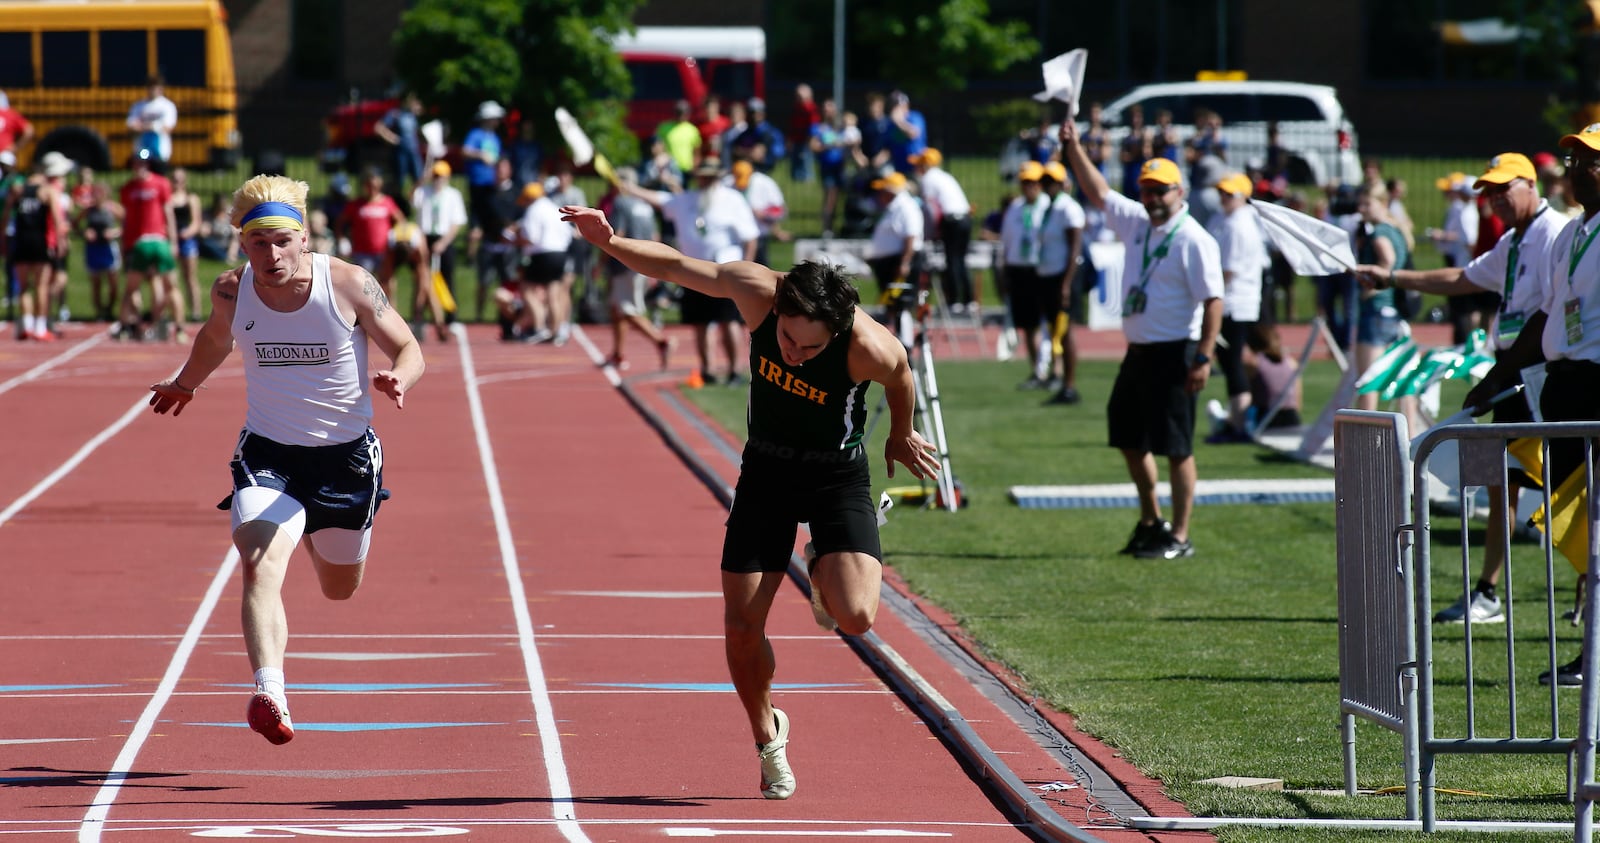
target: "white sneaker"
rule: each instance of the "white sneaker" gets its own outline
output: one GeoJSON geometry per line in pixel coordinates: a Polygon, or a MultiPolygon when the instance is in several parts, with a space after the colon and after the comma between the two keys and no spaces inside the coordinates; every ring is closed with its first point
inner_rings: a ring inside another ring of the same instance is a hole
{"type": "Polygon", "coordinates": [[[1473,590],[1470,596],[1470,609],[1466,599],[1459,599],[1451,606],[1437,613],[1432,620],[1436,623],[1464,623],[1468,614],[1472,623],[1505,623],[1505,617],[1500,599],[1473,590]]]}
{"type": "MultiPolygon", "coordinates": [[[[810,599],[814,620],[820,629],[826,632],[831,632],[837,629],[838,624],[824,605],[821,591],[814,580],[810,580],[810,599]]],[[[816,553],[813,543],[808,541],[805,545],[803,552],[807,564],[808,578],[816,559],[816,553]]]]}
{"type": "Polygon", "coordinates": [[[761,769],[761,792],[766,799],[783,800],[793,795],[795,788],[795,779],[786,758],[786,747],[790,729],[789,717],[781,710],[773,708],[774,718],[778,733],[770,743],[757,746],[761,769]]]}

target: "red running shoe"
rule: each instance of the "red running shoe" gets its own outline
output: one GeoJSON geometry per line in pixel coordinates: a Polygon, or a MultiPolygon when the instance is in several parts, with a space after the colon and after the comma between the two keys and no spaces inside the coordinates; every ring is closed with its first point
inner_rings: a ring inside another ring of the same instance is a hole
{"type": "Polygon", "coordinates": [[[287,744],[294,736],[293,726],[286,706],[281,705],[265,692],[258,692],[252,696],[247,708],[247,721],[251,729],[262,735],[273,745],[287,744]]]}

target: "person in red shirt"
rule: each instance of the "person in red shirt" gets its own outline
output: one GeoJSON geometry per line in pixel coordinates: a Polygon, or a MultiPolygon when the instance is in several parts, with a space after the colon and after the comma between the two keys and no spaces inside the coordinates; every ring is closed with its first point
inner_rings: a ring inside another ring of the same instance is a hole
{"type": "Polygon", "coordinates": [[[723,138],[732,125],[730,119],[721,112],[720,100],[713,96],[708,96],[704,105],[705,119],[697,125],[702,139],[700,154],[701,159],[708,157],[721,157],[723,153],[723,138]]]}
{"type": "Polygon", "coordinates": [[[139,326],[139,293],[147,277],[151,284],[151,318],[156,322],[158,338],[167,339],[169,322],[176,331],[171,335],[180,343],[187,343],[187,334],[182,326],[185,309],[183,294],[174,284],[177,229],[169,203],[173,189],[167,178],[153,171],[150,150],[141,150],[131,157],[132,178],[121,188],[120,200],[125,212],[122,243],[126,275],[121,324],[118,336],[137,339],[143,336],[139,326]]]}
{"type": "Polygon", "coordinates": [[[34,129],[31,123],[18,112],[10,108],[9,101],[4,93],[0,91],[0,151],[14,150],[19,143],[24,143],[33,137],[34,129]]]}
{"type": "Polygon", "coordinates": [[[385,295],[392,299],[394,269],[391,245],[392,233],[396,227],[406,222],[406,218],[392,198],[383,192],[384,177],[374,169],[366,173],[363,183],[363,196],[347,204],[335,225],[336,237],[349,238],[352,261],[376,278],[385,295]]]}
{"type": "Polygon", "coordinates": [[[788,136],[789,143],[791,175],[795,182],[810,181],[813,157],[809,142],[812,127],[821,120],[811,87],[806,83],[796,85],[794,106],[791,112],[788,136]]]}

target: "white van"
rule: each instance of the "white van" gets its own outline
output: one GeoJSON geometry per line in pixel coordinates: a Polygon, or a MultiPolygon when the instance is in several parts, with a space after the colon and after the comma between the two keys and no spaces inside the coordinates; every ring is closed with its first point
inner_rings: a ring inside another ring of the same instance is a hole
{"type": "Polygon", "coordinates": [[[1158,111],[1170,111],[1181,143],[1194,133],[1194,116],[1197,109],[1208,109],[1220,115],[1229,165],[1241,169],[1262,164],[1266,159],[1268,123],[1278,124],[1281,145],[1289,151],[1287,179],[1296,184],[1359,183],[1362,173],[1355,132],[1332,87],[1302,83],[1263,81],[1198,81],[1142,85],[1105,106],[1104,119],[1116,143],[1126,136],[1128,109],[1136,103],[1142,107],[1146,127],[1154,124],[1158,111]]]}

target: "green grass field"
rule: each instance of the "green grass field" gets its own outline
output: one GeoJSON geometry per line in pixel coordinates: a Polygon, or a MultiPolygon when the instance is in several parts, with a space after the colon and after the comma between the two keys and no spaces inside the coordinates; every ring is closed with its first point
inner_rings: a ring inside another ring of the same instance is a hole
{"type": "MultiPolygon", "coordinates": [[[[897,507],[882,532],[887,559],[918,594],[949,610],[985,652],[1023,677],[1041,703],[1075,714],[1082,728],[1114,747],[1200,816],[1402,818],[1403,795],[1344,797],[1339,734],[1334,512],[1332,504],[1202,507],[1196,512],[1192,534],[1197,556],[1176,562],[1138,560],[1116,554],[1137,519],[1137,510],[1025,510],[1007,500],[1009,485],[1127,482],[1121,457],[1105,443],[1104,404],[1117,364],[1086,361],[1079,372],[1084,403],[1075,407],[1040,406],[1040,393],[1015,391],[1020,363],[940,362],[938,374],[954,469],[972,505],[957,513],[897,507]],[[1226,790],[1197,782],[1224,775],[1282,778],[1283,793],[1226,790]]],[[[1439,795],[1440,818],[1570,821],[1563,761],[1554,757],[1476,756],[1439,759],[1439,786],[1482,795],[1439,795]]],[[[1196,446],[1201,478],[1317,477],[1326,473],[1255,446],[1196,446]]],[[[1462,736],[1464,712],[1461,628],[1441,630],[1436,646],[1440,737],[1462,736]]],[[[1358,730],[1358,785],[1367,791],[1402,785],[1399,736],[1364,723],[1358,730]]],[[[1504,660],[1504,629],[1478,628],[1478,726],[1489,735],[1506,714],[1504,682],[1483,680],[1504,660]]],[[[1544,656],[1530,644],[1519,649],[1522,734],[1548,729],[1543,691],[1532,681],[1544,656]]],[[[1237,829],[1217,833],[1224,841],[1395,840],[1405,833],[1237,829]]],[[[742,432],[744,399],[739,389],[685,392],[731,430],[742,432]]],[[[1460,564],[1454,519],[1436,520],[1435,582],[1443,585],[1460,564]]],[[[1312,364],[1304,398],[1312,416],[1325,402],[1338,376],[1332,363],[1312,364]]],[[[1542,583],[1523,573],[1517,592],[1529,616],[1542,597],[1542,583]]],[[[1513,562],[1532,572],[1540,558],[1532,545],[1518,545],[1513,562]]],[[[1539,618],[1519,616],[1519,639],[1540,641],[1539,618]]],[[[1576,692],[1562,694],[1565,732],[1576,722],[1576,692]]],[[[1578,629],[1562,626],[1561,653],[1575,653],[1578,629]]],[[[1558,572],[1558,600],[1572,600],[1572,577],[1558,572]]],[[[879,488],[887,482],[881,474],[881,426],[872,454],[879,488]]],[[[1461,833],[1431,836],[1435,840],[1483,840],[1481,834],[1461,833]]],[[[1223,397],[1221,379],[1214,379],[1202,398],[1223,397]]],[[[1443,402],[1459,404],[1461,392],[1452,384],[1443,402]]]]}

